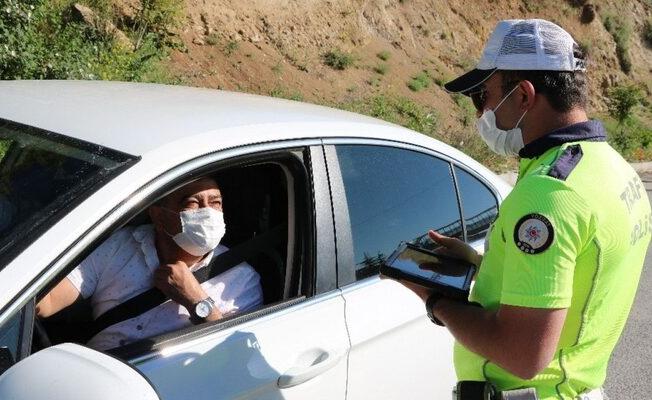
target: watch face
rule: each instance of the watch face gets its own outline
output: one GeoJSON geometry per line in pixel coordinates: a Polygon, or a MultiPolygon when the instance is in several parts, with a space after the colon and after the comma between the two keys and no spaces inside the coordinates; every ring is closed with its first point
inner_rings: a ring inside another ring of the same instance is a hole
{"type": "Polygon", "coordinates": [[[211,313],[212,309],[211,304],[206,300],[204,300],[200,302],[195,306],[195,312],[198,317],[202,318],[206,318],[211,313]]]}

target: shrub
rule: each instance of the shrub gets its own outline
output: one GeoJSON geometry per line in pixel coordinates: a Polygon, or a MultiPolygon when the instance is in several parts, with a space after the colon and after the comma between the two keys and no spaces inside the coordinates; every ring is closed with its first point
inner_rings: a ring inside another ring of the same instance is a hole
{"type": "Polygon", "coordinates": [[[407,86],[413,91],[417,92],[425,88],[429,87],[430,83],[430,78],[427,72],[423,71],[415,76],[408,82],[407,86]]]}
{"type": "Polygon", "coordinates": [[[207,44],[213,46],[217,45],[219,42],[219,36],[217,33],[213,32],[207,36],[206,41],[207,44]]]}
{"type": "Polygon", "coordinates": [[[586,58],[590,57],[594,46],[592,41],[590,40],[581,40],[577,42],[580,49],[584,55],[585,59],[586,58]]]}
{"type": "Polygon", "coordinates": [[[4,140],[0,140],[0,159],[1,161],[4,157],[7,151],[13,142],[14,141],[10,140],[2,139],[4,140]]]}
{"type": "Polygon", "coordinates": [[[183,13],[183,4],[182,0],[149,0],[140,2],[142,6],[137,16],[135,17],[132,29],[136,36],[136,48],[138,48],[148,36],[159,48],[166,47],[177,47],[178,43],[174,39],[173,28],[177,28],[181,24],[183,13]]]}
{"type": "Polygon", "coordinates": [[[649,160],[652,156],[652,127],[646,125],[635,117],[632,117],[628,125],[623,125],[612,119],[608,118],[604,120],[609,143],[627,159],[631,161],[638,161],[649,160]]]}
{"type": "Polygon", "coordinates": [[[324,63],[329,66],[337,70],[343,70],[353,65],[355,61],[354,57],[351,54],[345,53],[337,49],[335,49],[328,52],[323,55],[324,63]]]}
{"type": "Polygon", "coordinates": [[[370,86],[375,87],[380,87],[381,83],[381,79],[378,77],[372,77],[371,79],[367,80],[367,82],[370,86]]]}
{"type": "Polygon", "coordinates": [[[380,64],[375,67],[374,66],[374,71],[379,74],[381,75],[385,75],[388,72],[389,68],[387,64],[380,64]]]}
{"type": "Polygon", "coordinates": [[[383,61],[386,61],[390,59],[391,55],[391,54],[389,51],[385,50],[378,53],[377,52],[377,57],[383,61]]]}
{"type": "Polygon", "coordinates": [[[467,127],[471,126],[476,119],[476,111],[469,97],[458,93],[456,93],[451,95],[455,103],[459,108],[459,119],[463,126],[467,127]]]}
{"type": "Polygon", "coordinates": [[[534,13],[538,13],[540,10],[540,5],[538,1],[527,0],[523,0],[523,4],[525,8],[528,12],[534,13]]]}
{"type": "Polygon", "coordinates": [[[622,71],[628,74],[631,70],[632,65],[629,53],[629,42],[632,31],[631,25],[620,16],[608,13],[603,18],[603,24],[605,28],[612,36],[615,42],[616,48],[616,54],[622,71]]]}
{"type": "MultiPolygon", "coordinates": [[[[157,61],[166,54],[166,46],[158,40],[147,28],[142,36],[142,41],[136,50],[117,44],[113,34],[97,27],[106,26],[104,23],[88,25],[68,19],[66,12],[72,3],[65,1],[25,0],[7,2],[0,15],[0,79],[104,79],[137,81],[163,77],[156,68],[157,61]]],[[[96,12],[98,18],[107,18],[112,14],[103,8],[96,12]]],[[[101,0],[94,1],[103,7],[101,0]]]]}
{"type": "Polygon", "coordinates": [[[225,55],[230,56],[237,51],[239,47],[239,43],[235,41],[230,41],[225,45],[224,50],[225,55]]]}
{"type": "Polygon", "coordinates": [[[641,90],[639,87],[632,85],[626,86],[616,86],[609,90],[608,95],[608,108],[610,116],[614,118],[621,126],[632,119],[634,108],[643,102],[644,98],[641,90]]]}
{"type": "Polygon", "coordinates": [[[440,138],[437,131],[439,116],[435,110],[424,107],[407,98],[384,95],[379,95],[367,99],[336,105],[340,108],[382,119],[389,122],[395,123],[425,134],[432,137],[440,138]]]}
{"type": "Polygon", "coordinates": [[[273,97],[280,98],[297,101],[303,101],[303,95],[299,92],[291,92],[286,89],[282,87],[277,87],[273,89],[272,89],[269,94],[273,97]]]}
{"type": "Polygon", "coordinates": [[[446,83],[452,80],[452,78],[446,74],[442,74],[438,76],[434,78],[433,77],[433,81],[439,86],[443,88],[446,83]]]}
{"type": "Polygon", "coordinates": [[[489,168],[494,171],[499,173],[501,172],[517,170],[519,165],[515,157],[505,157],[493,152],[482,139],[475,128],[469,128],[459,132],[452,132],[450,144],[454,147],[465,153],[489,168]]]}
{"type": "Polygon", "coordinates": [[[626,86],[617,86],[608,91],[608,109],[610,118],[605,119],[605,124],[608,134],[608,140],[616,150],[618,150],[627,160],[636,161],[648,160],[652,158],[652,127],[642,119],[637,118],[635,111],[639,105],[646,106],[648,103],[641,88],[633,85],[626,86]]]}
{"type": "Polygon", "coordinates": [[[274,74],[278,75],[283,72],[283,67],[280,61],[278,62],[270,68],[274,74]]]}
{"type": "Polygon", "coordinates": [[[648,43],[648,44],[652,46],[652,17],[648,18],[644,25],[643,30],[643,37],[648,43]]]}

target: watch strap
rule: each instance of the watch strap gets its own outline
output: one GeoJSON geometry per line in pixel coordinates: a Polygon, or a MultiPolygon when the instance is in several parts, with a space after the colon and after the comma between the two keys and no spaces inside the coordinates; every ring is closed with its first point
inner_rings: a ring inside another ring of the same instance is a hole
{"type": "Polygon", "coordinates": [[[204,299],[198,302],[193,305],[191,314],[190,319],[193,324],[197,324],[200,323],[205,322],[205,317],[200,317],[197,313],[197,306],[202,303],[206,302],[210,303],[211,313],[216,306],[215,300],[211,299],[213,298],[209,296],[204,299]]]}
{"type": "Polygon", "coordinates": [[[437,301],[444,297],[436,291],[430,295],[426,301],[426,309],[428,318],[435,324],[441,326],[445,326],[433,313],[433,309],[437,301]]]}

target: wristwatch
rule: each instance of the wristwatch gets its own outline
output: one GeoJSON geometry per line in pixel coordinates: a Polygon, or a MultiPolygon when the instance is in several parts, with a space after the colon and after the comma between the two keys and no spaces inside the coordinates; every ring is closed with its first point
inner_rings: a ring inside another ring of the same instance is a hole
{"type": "Polygon", "coordinates": [[[194,305],[192,312],[191,320],[195,323],[199,323],[204,322],[206,318],[210,315],[215,307],[215,301],[209,296],[194,305]]]}
{"type": "Polygon", "coordinates": [[[440,294],[436,292],[433,292],[428,298],[426,302],[426,309],[428,318],[435,324],[440,326],[444,326],[444,325],[439,319],[434,316],[433,312],[433,308],[437,301],[444,297],[440,294]]]}

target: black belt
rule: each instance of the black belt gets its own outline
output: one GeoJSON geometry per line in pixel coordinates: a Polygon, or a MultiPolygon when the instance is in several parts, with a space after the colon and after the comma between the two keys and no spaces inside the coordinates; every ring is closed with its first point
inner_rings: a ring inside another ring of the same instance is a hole
{"type": "Polygon", "coordinates": [[[525,388],[499,392],[490,382],[482,381],[459,381],[453,391],[453,399],[456,400],[538,400],[535,388],[525,388]]]}

